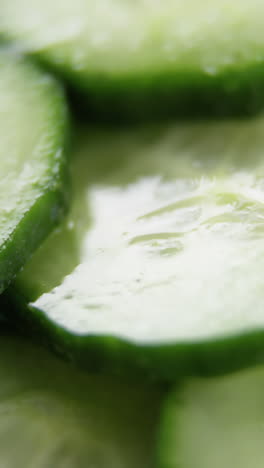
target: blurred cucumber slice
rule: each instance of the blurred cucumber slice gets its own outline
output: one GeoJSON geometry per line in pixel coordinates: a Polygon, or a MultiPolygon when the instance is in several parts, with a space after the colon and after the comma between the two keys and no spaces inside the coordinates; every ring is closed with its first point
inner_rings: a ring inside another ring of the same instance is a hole
{"type": "Polygon", "coordinates": [[[173,378],[180,372],[194,373],[199,372],[213,373],[243,365],[263,357],[263,337],[259,340],[252,332],[259,329],[263,336],[264,270],[264,117],[248,120],[187,124],[124,130],[83,129],[77,145],[73,168],[73,187],[75,191],[72,210],[65,224],[42,246],[17,280],[16,287],[29,303],[29,309],[18,311],[27,328],[51,346],[59,345],[61,352],[86,366],[105,366],[146,371],[160,377],[173,378]]]}
{"type": "Polygon", "coordinates": [[[156,421],[159,405],[160,391],[154,387],[111,378],[106,376],[84,375],[58,361],[42,350],[20,340],[9,337],[1,337],[0,348],[0,465],[6,468],[78,468],[152,468],[152,454],[156,421]]]}
{"type": "Polygon", "coordinates": [[[224,377],[211,379],[190,381],[172,391],[167,400],[161,420],[159,444],[159,468],[217,468],[238,466],[242,468],[262,468],[264,459],[263,438],[264,410],[264,369],[260,367],[224,377]]]}
{"type": "Polygon", "coordinates": [[[54,0],[1,0],[0,34],[14,40],[20,49],[36,56],[54,69],[75,87],[87,94],[89,111],[96,110],[101,118],[105,114],[112,119],[114,114],[121,118],[125,115],[158,118],[165,114],[207,113],[224,114],[232,112],[251,111],[263,105],[264,97],[263,87],[264,79],[263,63],[264,47],[262,36],[264,5],[260,0],[242,0],[231,3],[227,0],[186,0],[141,0],[132,2],[119,0],[68,0],[63,2],[54,0]]]}
{"type": "Polygon", "coordinates": [[[62,90],[54,79],[26,61],[9,54],[4,50],[0,50],[0,194],[0,294],[24,264],[41,242],[61,218],[65,208],[66,196],[65,178],[66,174],[65,165],[65,145],[67,122],[67,113],[62,90]]]}

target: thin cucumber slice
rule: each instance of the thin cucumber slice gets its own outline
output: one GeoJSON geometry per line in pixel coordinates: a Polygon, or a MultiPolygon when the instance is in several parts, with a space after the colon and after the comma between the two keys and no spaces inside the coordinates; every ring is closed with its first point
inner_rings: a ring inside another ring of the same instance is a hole
{"type": "Polygon", "coordinates": [[[229,112],[251,111],[263,105],[264,97],[263,87],[264,79],[264,44],[262,38],[264,7],[262,0],[243,0],[232,2],[228,0],[186,0],[141,0],[137,1],[107,0],[66,0],[1,0],[0,34],[15,41],[20,49],[36,56],[56,70],[70,83],[87,94],[89,111],[98,110],[100,117],[105,114],[111,117],[116,114],[120,117],[126,113],[143,117],[147,114],[155,119],[163,114],[208,113],[225,114],[229,112]]]}
{"type": "Polygon", "coordinates": [[[259,367],[228,376],[204,380],[200,379],[192,380],[171,392],[165,404],[160,426],[158,458],[159,462],[157,466],[161,468],[232,468],[236,466],[243,468],[262,468],[264,460],[263,433],[264,417],[264,367],[259,367]]]}
{"type": "Polygon", "coordinates": [[[61,218],[65,210],[66,200],[65,180],[66,174],[65,142],[67,123],[67,113],[62,90],[54,79],[26,61],[9,54],[4,50],[0,50],[0,232],[0,294],[46,236],[61,218]]]}
{"type": "Polygon", "coordinates": [[[216,372],[224,368],[232,369],[263,357],[263,340],[249,334],[255,330],[263,330],[264,278],[264,116],[249,120],[214,123],[185,124],[125,130],[84,129],[79,137],[72,171],[75,194],[71,212],[64,225],[41,248],[17,280],[16,291],[24,296],[29,304],[29,309],[20,311],[21,317],[42,335],[44,341],[58,346],[69,357],[86,365],[117,365],[127,369],[131,366],[167,378],[173,378],[180,372],[216,372]]]}
{"type": "Polygon", "coordinates": [[[47,352],[17,338],[2,337],[0,343],[0,466],[8,468],[152,468],[152,452],[161,391],[156,387],[112,378],[105,376],[85,375],[51,357],[47,352]]]}

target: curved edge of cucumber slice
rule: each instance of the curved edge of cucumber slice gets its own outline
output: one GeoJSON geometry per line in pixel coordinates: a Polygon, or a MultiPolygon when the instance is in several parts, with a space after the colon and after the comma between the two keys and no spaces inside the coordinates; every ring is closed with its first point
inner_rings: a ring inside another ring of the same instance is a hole
{"type": "Polygon", "coordinates": [[[74,334],[48,319],[43,311],[27,304],[25,298],[18,289],[11,286],[1,297],[1,309],[6,310],[17,328],[23,334],[32,336],[38,342],[66,360],[72,362],[79,367],[89,371],[103,370],[116,375],[135,375],[141,378],[171,382],[179,378],[189,376],[216,376],[231,372],[264,362],[264,330],[252,330],[235,336],[233,335],[195,342],[186,342],[151,344],[142,345],[132,341],[109,335],[80,335],[74,334]]]}
{"type": "Polygon", "coordinates": [[[70,136],[69,114],[63,88],[57,80],[50,74],[27,59],[11,52],[9,47],[5,46],[0,49],[1,53],[19,67],[20,64],[33,72],[34,76],[42,78],[45,85],[49,90],[49,94],[51,98],[52,114],[56,123],[56,130],[53,128],[52,132],[53,144],[47,155],[51,160],[51,166],[49,170],[48,179],[43,186],[39,195],[26,213],[10,234],[7,241],[0,248],[1,259],[0,266],[0,293],[6,288],[14,277],[20,270],[36,249],[52,230],[59,222],[66,211],[68,206],[68,191],[66,183],[68,179],[67,158],[70,136]]]}
{"type": "MultiPolygon", "coordinates": [[[[145,316],[145,323],[144,320],[144,311],[140,305],[140,301],[138,306],[137,313],[138,323],[141,324],[141,318],[143,321],[143,326],[146,322],[146,328],[150,330],[150,332],[145,335],[137,335],[137,333],[129,333],[130,324],[132,324],[132,331],[133,329],[133,321],[130,322],[129,315],[127,316],[128,320],[125,322],[129,325],[124,329],[125,333],[124,334],[122,328],[114,327],[105,328],[103,327],[93,328],[95,334],[92,334],[91,330],[91,326],[88,319],[86,326],[84,321],[80,320],[80,326],[76,327],[71,327],[71,320],[67,324],[67,320],[60,320],[60,317],[67,318],[67,305],[63,302],[58,314],[55,309],[53,314],[49,314],[48,309],[45,309],[45,302],[37,301],[32,304],[32,299],[35,300],[33,292],[33,299],[31,293],[31,292],[27,290],[27,284],[24,288],[22,283],[21,286],[17,291],[17,294],[20,290],[21,299],[17,298],[17,312],[15,306],[14,313],[9,315],[12,316],[17,317],[17,323],[20,322],[20,326],[24,328],[26,332],[31,329],[35,334],[38,340],[43,342],[44,344],[48,344],[50,348],[63,355],[68,359],[74,361],[83,367],[90,368],[95,368],[107,369],[114,372],[126,372],[137,373],[143,375],[148,374],[148,376],[165,379],[173,380],[176,375],[188,375],[192,374],[207,375],[220,373],[229,370],[233,370],[237,368],[246,366],[254,362],[258,362],[263,361],[264,354],[263,335],[263,328],[258,331],[252,331],[249,329],[250,325],[249,323],[248,328],[248,334],[241,334],[240,330],[235,327],[231,327],[232,333],[238,333],[237,337],[233,336],[229,333],[230,328],[222,328],[218,329],[218,327],[214,328],[209,334],[209,338],[209,339],[202,340],[202,337],[208,336],[208,333],[201,333],[197,334],[193,333],[189,334],[190,333],[180,335],[176,336],[172,334],[162,334],[160,335],[155,333],[152,335],[154,329],[151,327],[149,329],[148,324],[150,324],[153,317],[152,311],[155,312],[155,303],[151,301],[145,303],[150,306],[148,308],[149,313],[145,316]],[[27,308],[26,303],[31,302],[31,309],[27,308]],[[42,311],[32,307],[33,305],[39,307],[42,311]],[[59,322],[62,326],[55,325],[59,322]],[[130,336],[130,340],[125,338],[130,336]],[[25,299],[22,298],[24,294],[25,299]],[[28,292],[30,294],[27,296],[28,292]]],[[[205,135],[209,135],[209,140],[210,144],[207,149],[207,138],[201,141],[197,147],[196,137],[192,139],[192,132],[183,133],[184,139],[182,140],[179,138],[180,143],[182,141],[187,142],[191,141],[191,145],[194,145],[198,152],[203,152],[204,156],[208,156],[210,159],[211,152],[214,151],[215,145],[215,140],[221,142],[220,148],[217,151],[215,157],[219,155],[220,159],[224,164],[222,168],[216,173],[225,175],[226,172],[225,165],[227,162],[227,171],[230,166],[226,159],[229,155],[230,148],[234,147],[230,144],[235,136],[235,141],[241,141],[241,132],[246,137],[243,141],[243,145],[236,146],[237,144],[236,142],[235,145],[235,159],[234,163],[237,168],[235,161],[241,161],[241,159],[246,158],[248,154],[248,146],[252,147],[252,157],[250,160],[253,165],[253,170],[255,165],[254,160],[254,153],[256,150],[256,162],[261,158],[263,153],[262,149],[263,145],[261,143],[262,139],[259,140],[259,136],[262,135],[263,127],[262,118],[255,128],[255,122],[253,119],[247,131],[246,128],[249,123],[243,124],[240,128],[240,123],[235,125],[234,129],[236,129],[234,134],[232,128],[234,127],[229,128],[229,123],[227,126],[227,134],[223,129],[221,125],[218,130],[219,124],[216,124],[217,129],[213,130],[206,125],[204,131],[205,131],[205,135]],[[222,150],[222,145],[223,138],[227,143],[228,152],[222,150]],[[242,152],[242,146],[245,146],[246,152],[242,152]],[[216,134],[213,132],[216,130],[216,134]],[[230,135],[230,130],[231,132],[231,138],[230,135]],[[255,147],[256,141],[257,143],[255,147]]],[[[85,158],[89,154],[99,155],[99,153],[91,149],[89,152],[86,148],[84,153],[81,152],[82,157],[84,157],[85,161],[91,160],[92,162],[96,161],[96,166],[97,170],[94,169],[95,173],[92,177],[93,169],[91,166],[91,170],[86,169],[84,170],[82,165],[78,167],[77,174],[78,174],[77,183],[80,184],[81,180],[81,174],[88,174],[92,181],[91,185],[98,183],[102,179],[98,178],[97,169],[99,172],[103,166],[107,172],[107,166],[101,163],[105,160],[113,162],[111,157],[109,160],[109,151],[111,145],[107,144],[105,139],[101,137],[99,141],[103,141],[103,145],[104,149],[103,154],[108,159],[101,159],[101,162],[99,165],[100,160],[97,157],[93,158],[85,158]]],[[[104,293],[104,289],[108,290],[107,289],[107,275],[105,276],[103,275],[104,267],[104,263],[100,263],[100,272],[98,274],[96,270],[88,270],[84,270],[85,273],[83,282],[83,286],[79,291],[78,286],[75,291],[71,289],[64,291],[65,293],[70,292],[70,297],[73,293],[78,298],[86,295],[87,288],[93,288],[92,283],[89,279],[89,274],[93,275],[95,271],[102,284],[102,289],[100,288],[98,293],[100,297],[104,293]],[[104,278],[106,278],[106,282],[104,282],[104,278]]],[[[159,143],[157,152],[155,152],[156,144],[154,145],[153,140],[146,139],[147,145],[150,145],[151,151],[148,153],[146,150],[146,154],[148,154],[152,166],[153,158],[156,154],[156,161],[162,161],[163,165],[165,160],[166,154],[166,147],[161,138],[159,132],[157,135],[157,140],[159,143]],[[164,158],[160,159],[160,152],[161,150],[164,158]]],[[[137,153],[141,159],[142,155],[148,147],[142,146],[141,140],[132,140],[130,144],[131,139],[127,142],[126,137],[124,141],[125,144],[125,148],[129,147],[132,152],[125,153],[127,152],[124,148],[120,153],[120,158],[123,153],[125,157],[133,156],[133,153],[137,152],[137,153]]],[[[175,309],[177,302],[172,295],[171,305],[171,314],[168,314],[169,319],[166,319],[166,313],[164,316],[166,327],[168,327],[176,309],[179,313],[180,317],[180,311],[185,312],[185,301],[189,294],[191,289],[189,289],[187,284],[186,293],[183,297],[183,300],[179,302],[178,308],[175,309]]],[[[74,262],[74,266],[70,266],[70,269],[65,271],[59,271],[59,278],[55,279],[55,283],[51,284],[51,291],[55,286],[59,286],[61,283],[62,277],[68,278],[68,276],[76,267],[80,262],[80,258],[77,256],[76,264],[74,262]]],[[[120,315],[116,315],[118,321],[120,316],[121,317],[126,307],[132,304],[131,311],[131,317],[134,312],[134,307],[131,294],[128,295],[124,295],[125,300],[120,303],[120,315]]],[[[192,323],[192,315],[196,317],[198,311],[199,299],[198,303],[192,300],[189,304],[188,309],[186,308],[187,317],[189,317],[189,322],[192,323]]],[[[33,271],[31,271],[32,279],[35,279],[38,271],[39,265],[44,265],[45,261],[45,258],[49,258],[48,254],[50,251],[50,246],[46,252],[42,253],[43,257],[38,258],[33,271]]],[[[91,308],[92,312],[95,318],[100,318],[105,317],[105,323],[112,324],[112,315],[110,314],[103,315],[100,309],[91,308]]],[[[188,268],[184,269],[186,273],[183,277],[185,281],[192,272],[192,265],[193,255],[193,251],[191,251],[192,256],[191,259],[188,255],[188,268]]],[[[78,319],[78,302],[70,303],[69,308],[69,313],[78,319]]],[[[185,166],[186,161],[192,161],[195,156],[190,153],[191,155],[190,159],[188,159],[188,152],[186,147],[184,143],[184,152],[182,156],[179,155],[180,161],[183,157],[184,168],[185,166]]],[[[227,190],[228,185],[223,185],[221,184],[215,193],[220,194],[228,194],[230,193],[229,189],[227,190]],[[224,187],[224,190],[221,189],[224,187]]],[[[161,301],[162,302],[158,302],[158,308],[156,312],[158,318],[162,316],[160,315],[166,306],[166,300],[165,303],[161,301]]],[[[119,172],[117,178],[113,177],[113,168],[114,167],[110,166],[110,174],[111,176],[109,186],[113,186],[116,179],[118,181],[120,176],[119,172]]],[[[62,258],[66,251],[70,251],[71,247],[71,243],[65,244],[61,243],[62,248],[61,253],[62,258]]],[[[202,273],[201,265],[203,265],[202,261],[206,252],[202,256],[197,263],[198,268],[194,270],[194,274],[198,275],[200,270],[202,273]]],[[[214,303],[213,299],[214,293],[214,285],[210,283],[210,288],[206,282],[206,288],[213,292],[213,295],[209,302],[209,308],[214,303]]],[[[96,247],[105,245],[104,238],[102,244],[96,232],[102,232],[94,230],[94,234],[98,243],[96,243],[96,247]]],[[[83,220],[84,213],[86,212],[83,208],[82,201],[81,197],[78,201],[78,204],[80,200],[82,209],[78,212],[78,216],[83,220]]],[[[47,265],[47,269],[43,279],[45,284],[45,275],[49,277],[50,273],[49,272],[51,268],[51,273],[54,268],[51,261],[51,265],[47,265]]],[[[226,303],[232,310],[233,301],[228,301],[224,303],[223,308],[216,309],[225,312],[226,303]]],[[[119,279],[119,271],[123,271],[119,269],[119,265],[129,265],[125,268],[128,270],[133,263],[128,262],[127,264],[119,263],[116,264],[118,269],[118,274],[117,278],[119,279]]],[[[169,156],[168,162],[172,156],[173,159],[177,148],[175,148],[175,143],[173,143],[173,151],[168,151],[169,156]]],[[[209,271],[209,275],[204,277],[207,278],[212,277],[214,283],[215,279],[214,275],[212,276],[210,272],[214,271],[215,266],[211,265],[208,271],[209,271]]],[[[184,175],[185,171],[178,166],[174,168],[176,174],[180,177],[181,170],[184,175]]],[[[114,220],[114,218],[107,218],[102,225],[102,231],[105,232],[105,226],[108,226],[109,222],[109,219],[114,220]]],[[[203,327],[207,322],[207,317],[211,317],[211,314],[206,314],[204,319],[199,326],[203,327]]],[[[234,283],[232,280],[233,276],[231,276],[230,279],[231,288],[227,290],[233,295],[233,287],[234,283]]],[[[116,150],[115,144],[110,153],[114,155],[119,153],[118,146],[116,150]]],[[[109,202],[110,198],[106,195],[106,202],[108,203],[101,205],[105,207],[104,209],[108,210],[109,202]]],[[[109,257],[112,266],[115,261],[116,255],[115,257],[116,250],[114,250],[114,255],[109,257]]],[[[141,233],[150,232],[144,226],[142,230],[136,231],[136,234],[141,233]]],[[[258,170],[256,174],[263,174],[262,165],[258,166],[257,164],[258,170]]],[[[173,177],[173,166],[167,165],[167,174],[170,170],[173,177]]],[[[198,132],[194,134],[200,137],[201,128],[196,126],[196,132],[198,132]]],[[[119,164],[122,159],[116,159],[113,165],[118,164],[118,168],[123,166],[119,164]]],[[[79,316],[85,319],[89,310],[85,307],[83,316],[79,316]]],[[[147,255],[146,260],[147,264],[151,266],[151,257],[147,255]]],[[[157,208],[163,206],[164,199],[162,197],[162,202],[156,206],[156,201],[153,207],[157,206],[157,208]]],[[[29,288],[35,289],[34,282],[29,281],[29,288]]],[[[161,230],[157,229],[155,224],[155,231],[151,225],[150,234],[152,230],[157,233],[161,230]]],[[[160,165],[157,165],[157,170],[152,172],[155,174],[160,172],[160,165]]],[[[125,210],[127,210],[127,206],[132,208],[132,204],[124,203],[125,210]]],[[[223,289],[220,289],[220,293],[216,297],[220,299],[222,298],[222,294],[223,289]]],[[[249,248],[251,252],[253,247],[255,247],[255,243],[251,244],[249,242],[249,248]]],[[[252,292],[253,290],[252,297],[257,297],[255,288],[253,287],[252,292]]],[[[119,231],[117,231],[118,236],[114,230],[113,236],[115,240],[119,235],[119,231]]],[[[129,165],[128,168],[125,163],[125,171],[132,172],[129,165]]],[[[158,272],[159,265],[158,263],[152,263],[158,272]]],[[[90,219],[88,215],[87,217],[88,221],[87,222],[88,229],[90,229],[90,219]]],[[[234,302],[238,304],[238,309],[240,309],[242,305],[243,299],[241,303],[236,301],[234,302]]],[[[14,290],[10,290],[9,293],[12,299],[12,295],[15,296],[14,290]]],[[[117,191],[117,196],[118,198],[122,197],[122,192],[117,191]]],[[[260,303],[259,304],[259,314],[261,314],[261,300],[256,302],[260,303]]],[[[246,262],[244,270],[242,271],[247,272],[249,269],[246,262]]],[[[258,290],[261,298],[262,285],[260,285],[258,290]]],[[[202,300],[202,296],[206,297],[201,292],[201,297],[198,293],[197,298],[202,300]]],[[[156,322],[157,330],[159,330],[160,325],[159,320],[156,322]]],[[[134,164],[138,165],[139,161],[132,158],[134,164]]],[[[113,270],[107,268],[107,262],[106,264],[106,271],[111,273],[113,270]]],[[[171,141],[176,142],[177,134],[175,135],[173,130],[173,134],[175,139],[171,141]]],[[[119,212],[124,213],[116,208],[117,216],[120,216],[119,212]]],[[[261,328],[261,324],[260,320],[255,322],[249,322],[252,323],[258,323],[261,328]]],[[[76,245],[81,237],[76,236],[76,245]]],[[[133,182],[134,177],[138,178],[138,172],[136,172],[136,176],[131,177],[133,182]]],[[[142,203],[142,199],[136,199],[138,203],[142,203]]],[[[174,330],[178,327],[177,322],[175,322],[174,330]]],[[[121,232],[123,232],[126,230],[122,225],[121,232]]],[[[145,169],[144,175],[148,175],[147,169],[145,169]]],[[[213,166],[210,174],[215,172],[213,166]]],[[[220,269],[221,276],[225,270],[220,269]]],[[[137,209],[135,213],[135,218],[138,216],[137,209]]],[[[164,264],[164,270],[168,271],[167,270],[166,264],[164,264]]],[[[174,220],[173,216],[169,215],[170,219],[174,220]]],[[[248,304],[255,304],[254,300],[248,304]]],[[[144,140],[146,137],[144,131],[143,133],[144,140]]],[[[95,135],[96,142],[98,138],[98,135],[95,135]]],[[[262,191],[259,199],[262,200],[262,191]]],[[[166,207],[168,202],[166,198],[166,203],[164,206],[166,207]]],[[[195,243],[194,246],[196,249],[198,244],[195,243]]],[[[210,239],[210,237],[205,237],[205,240],[210,239]]],[[[204,173],[202,165],[201,173],[204,173]]],[[[231,191],[231,193],[236,193],[236,187],[235,191],[231,191]]],[[[245,275],[246,280],[245,285],[247,282],[247,275],[245,275]]],[[[219,161],[219,158],[217,157],[215,161],[219,161]]],[[[103,188],[104,186],[104,182],[101,182],[103,188]]],[[[114,249],[116,246],[116,244],[114,240],[114,249]]],[[[174,195],[171,201],[174,202],[174,195]]],[[[210,210],[210,216],[212,216],[212,212],[210,210]]],[[[38,289],[36,284],[36,294],[38,289]]],[[[113,310],[115,305],[115,301],[113,304],[113,310]]],[[[131,292],[135,291],[132,287],[131,292]]],[[[142,174],[141,169],[140,169],[139,173],[142,174]]],[[[139,197],[142,192],[139,191],[139,197]]],[[[215,202],[213,198],[213,207],[215,202]]],[[[180,216],[183,214],[180,210],[180,216]]],[[[91,243],[91,247],[93,248],[93,243],[91,243]]],[[[197,323],[195,319],[193,324],[197,323]]],[[[221,249],[223,244],[220,243],[221,249]]],[[[221,254],[224,250],[220,250],[221,254]]],[[[39,282],[41,282],[41,274],[39,282]]],[[[238,280],[242,277],[238,276],[238,280]]],[[[252,179],[255,180],[255,175],[252,179]]],[[[73,180],[73,187],[74,185],[74,177],[73,180]]],[[[218,245],[213,243],[213,246],[218,245]]],[[[178,271],[179,275],[182,272],[178,271]]],[[[182,283],[180,282],[179,289],[182,283]]],[[[142,287],[142,282],[139,286],[142,287]]],[[[19,287],[19,284],[14,287],[19,287]]],[[[54,297],[51,293],[51,297],[55,298],[54,297]]],[[[97,298],[94,302],[97,303],[97,298]]],[[[229,201],[229,194],[227,198],[229,201]]],[[[238,253],[240,257],[240,254],[240,250],[238,253]]],[[[174,270],[174,263],[172,266],[174,270]]],[[[216,277],[217,281],[220,280],[216,277]]],[[[41,284],[40,285],[40,292],[41,290],[41,284]]],[[[180,185],[180,191],[182,188],[180,185]]],[[[128,200],[134,200],[129,198],[128,200]]],[[[53,258],[52,254],[50,258],[53,258]]],[[[50,291],[50,286],[48,286],[48,287],[50,291]]],[[[109,291],[112,291],[111,287],[109,291]]],[[[138,305],[135,303],[135,307],[138,305]]],[[[235,239],[234,237],[236,244],[236,236],[235,239]]],[[[135,275],[134,278],[138,277],[135,275]]],[[[211,323],[210,320],[209,318],[209,323],[211,323]]],[[[156,141],[154,138],[154,143],[156,141]]],[[[168,149],[171,147],[169,145],[168,149]]],[[[131,162],[131,157],[129,159],[131,162]]],[[[247,165],[242,167],[247,167],[247,165]]],[[[262,176],[260,180],[262,181],[262,176]]],[[[223,198],[221,196],[220,200],[223,198]]],[[[262,229],[260,233],[261,236],[262,229]]],[[[241,252],[245,251],[243,249],[241,252]]],[[[225,262],[225,257],[223,257],[225,262]]],[[[93,295],[93,290],[91,295],[93,295]]],[[[179,326],[181,325],[179,321],[179,326]]],[[[83,178],[86,180],[86,177],[83,178]]],[[[105,193],[108,195],[108,192],[105,193]]],[[[86,211],[89,212],[89,209],[86,211]]],[[[108,244],[111,246],[111,243],[108,244]]],[[[262,250],[259,251],[262,253],[262,250]]],[[[144,271],[144,268],[141,269],[144,271]]],[[[116,138],[114,135],[114,139],[116,138]]],[[[123,144],[122,142],[121,148],[123,144]]],[[[217,144],[216,148],[218,148],[217,144]]],[[[251,174],[251,170],[249,173],[251,174]]],[[[198,174],[198,178],[200,177],[198,174]]],[[[166,278],[166,274],[164,277],[166,278]]],[[[95,211],[91,210],[93,212],[95,211]]],[[[133,250],[132,253],[133,256],[133,250]]],[[[221,257],[222,260],[222,254],[221,257]]],[[[195,294],[195,288],[194,291],[195,294]]]]}
{"type": "Polygon", "coordinates": [[[115,115],[119,121],[125,116],[129,118],[160,117],[167,115],[204,114],[224,115],[248,113],[258,109],[264,101],[263,84],[264,79],[262,61],[261,24],[260,19],[264,9],[257,0],[230,8],[229,2],[217,1],[212,5],[202,1],[181,6],[181,2],[141,2],[133,4],[115,1],[102,1],[94,7],[93,2],[71,1],[63,8],[60,3],[39,1],[36,6],[32,3],[14,0],[11,6],[8,0],[3,1],[0,25],[0,33],[15,44],[17,48],[37,58],[54,70],[78,90],[87,96],[89,111],[109,119],[115,115]]]}
{"type": "Polygon", "coordinates": [[[124,119],[131,122],[148,120],[157,121],[173,118],[193,118],[214,117],[219,118],[233,116],[249,116],[253,115],[263,108],[264,100],[263,86],[264,78],[263,71],[260,66],[252,66],[252,69],[236,72],[230,71],[218,76],[212,76],[200,73],[187,75],[184,73],[176,75],[171,74],[152,77],[148,80],[140,79],[121,80],[116,83],[109,81],[98,88],[98,78],[96,77],[84,86],[77,78],[52,68],[56,73],[67,81],[70,87],[72,104],[78,115],[87,120],[102,122],[124,122],[124,119]]]}
{"type": "MultiPolygon", "coordinates": [[[[161,121],[172,118],[226,117],[247,116],[254,115],[262,109],[264,104],[264,93],[263,89],[264,75],[262,64],[254,63],[242,68],[230,68],[214,75],[200,69],[195,70],[166,70],[156,73],[109,76],[102,74],[92,74],[80,73],[50,59],[48,52],[29,51],[28,55],[42,66],[49,70],[67,85],[70,100],[76,114],[79,118],[93,122],[119,123],[145,121],[161,121]]],[[[15,49],[20,47],[14,39],[3,34],[0,38],[1,44],[8,44],[15,49]]]]}
{"type": "Polygon", "coordinates": [[[67,207],[67,202],[62,190],[58,188],[47,192],[36,202],[30,211],[29,215],[24,217],[10,237],[5,246],[5,250],[1,255],[0,278],[0,290],[3,291],[10,283],[16,274],[18,273],[41,243],[60,221],[67,207]],[[32,227],[31,223],[33,223],[34,229],[34,234],[32,237],[32,227]],[[27,222],[30,218],[30,223],[27,222]],[[30,244],[27,240],[30,239],[30,244]],[[17,254],[14,256],[14,251],[17,254]]]}
{"type": "Polygon", "coordinates": [[[99,76],[83,77],[70,72],[65,68],[49,61],[48,57],[32,54],[32,56],[66,82],[69,89],[69,95],[76,114],[82,119],[94,122],[118,123],[143,121],[147,119],[151,121],[161,121],[175,117],[177,118],[222,117],[250,116],[255,114],[263,108],[264,100],[263,84],[264,80],[263,68],[260,64],[253,65],[247,69],[235,70],[228,70],[218,75],[209,75],[202,71],[192,72],[165,72],[151,76],[111,77],[103,78],[99,76]]]}

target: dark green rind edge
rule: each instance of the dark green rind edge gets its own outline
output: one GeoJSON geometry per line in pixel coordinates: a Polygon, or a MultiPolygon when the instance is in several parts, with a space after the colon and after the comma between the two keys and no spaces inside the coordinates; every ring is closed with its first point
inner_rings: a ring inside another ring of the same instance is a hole
{"type": "Polygon", "coordinates": [[[53,175],[51,169],[51,174],[48,186],[43,189],[41,196],[38,197],[33,205],[16,227],[5,244],[0,247],[0,293],[2,293],[29,259],[37,248],[47,236],[56,226],[60,221],[66,212],[69,204],[69,179],[67,163],[69,150],[70,135],[69,114],[64,92],[63,88],[57,80],[24,58],[14,56],[14,60],[26,64],[39,73],[49,77],[51,89],[53,93],[52,98],[53,111],[58,117],[56,124],[58,128],[54,142],[54,154],[60,149],[61,153],[59,164],[59,170],[53,175]]]}
{"type": "Polygon", "coordinates": [[[203,118],[210,117],[219,118],[231,116],[249,116],[255,114],[264,108],[264,63],[254,63],[242,68],[231,68],[215,75],[210,75],[199,69],[155,71],[140,75],[116,76],[110,77],[102,74],[78,75],[70,70],[49,61],[48,54],[33,56],[38,60],[53,71],[58,77],[68,83],[69,97],[76,114],[79,118],[93,122],[110,122],[123,123],[127,122],[158,121],[168,120],[172,118],[203,118]]]}
{"type": "MultiPolygon", "coordinates": [[[[148,120],[159,121],[172,118],[209,117],[246,116],[253,115],[264,107],[264,60],[250,63],[241,67],[229,65],[220,72],[213,74],[207,73],[200,67],[187,69],[177,68],[151,69],[142,73],[113,74],[80,72],[74,70],[62,64],[57,63],[50,56],[48,51],[33,51],[28,54],[54,73],[68,85],[69,97],[77,115],[82,119],[94,122],[112,122],[122,123],[148,120]]],[[[24,49],[22,45],[13,37],[0,32],[0,42],[5,43],[9,42],[14,49],[24,49]]]]}
{"type": "Polygon", "coordinates": [[[98,371],[118,375],[132,375],[156,381],[171,382],[179,378],[190,376],[213,376],[220,375],[251,366],[252,364],[264,363],[264,330],[253,330],[234,336],[228,336],[200,341],[157,343],[144,344],[114,336],[100,335],[78,335],[56,324],[46,317],[45,312],[26,304],[26,300],[18,290],[11,286],[1,298],[0,306],[1,310],[8,312],[9,319],[20,332],[29,336],[65,359],[84,369],[96,372],[98,371]]]}
{"type": "Polygon", "coordinates": [[[177,425],[177,416],[175,413],[174,408],[178,405],[184,404],[181,401],[181,395],[184,390],[184,382],[179,385],[175,385],[170,389],[161,406],[160,417],[157,433],[155,451],[156,468],[183,468],[184,464],[184,460],[181,460],[179,455],[179,462],[177,462],[174,457],[172,462],[171,456],[171,452],[177,453],[177,445],[171,443],[171,430],[174,430],[177,425]]]}
{"type": "Polygon", "coordinates": [[[125,120],[129,122],[157,121],[169,120],[173,118],[179,119],[200,118],[247,117],[255,114],[262,110],[264,105],[264,62],[262,65],[256,64],[249,65],[247,69],[228,70],[218,75],[212,76],[198,70],[182,71],[166,71],[144,77],[134,76],[111,80],[98,76],[92,77],[84,83],[66,71],[62,72],[57,70],[58,76],[63,76],[70,85],[70,98],[76,113],[81,118],[92,121],[121,123],[125,120]],[[77,92],[79,88],[79,96],[77,92]]]}

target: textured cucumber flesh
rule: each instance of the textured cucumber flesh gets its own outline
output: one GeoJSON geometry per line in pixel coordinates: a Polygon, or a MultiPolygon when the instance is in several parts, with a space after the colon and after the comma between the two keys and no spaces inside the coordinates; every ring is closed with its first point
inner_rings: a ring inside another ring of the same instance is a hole
{"type": "Polygon", "coordinates": [[[105,376],[85,375],[53,358],[47,353],[19,339],[1,336],[0,345],[0,465],[6,468],[77,468],[152,468],[152,449],[161,392],[155,387],[105,376]]]}
{"type": "MultiPolygon", "coordinates": [[[[79,136],[72,170],[74,199],[68,219],[39,250],[17,280],[16,288],[28,301],[29,309],[22,312],[22,319],[39,331],[45,341],[58,342],[66,354],[91,366],[89,351],[93,348],[99,360],[128,360],[132,366],[152,368],[156,374],[172,377],[181,367],[186,372],[200,371],[217,372],[218,366],[233,368],[263,357],[263,339],[255,340],[254,330],[263,330],[264,244],[264,191],[263,168],[264,118],[260,117],[252,120],[150,127],[134,130],[83,130],[79,136]],[[253,345],[252,355],[248,350],[253,345]]],[[[14,296],[14,289],[9,293],[14,296]]]]}
{"type": "Polygon", "coordinates": [[[186,113],[191,106],[191,112],[210,112],[223,114],[232,111],[251,110],[263,103],[264,95],[263,91],[264,73],[263,63],[264,45],[262,38],[262,19],[264,12],[263,2],[259,0],[222,1],[190,0],[183,2],[179,0],[142,0],[135,2],[116,0],[80,0],[76,1],[42,0],[1,0],[0,34],[17,42],[19,48],[38,57],[55,69],[74,85],[88,93],[89,110],[93,108],[101,113],[123,115],[124,111],[131,114],[159,116],[163,113],[186,113]]]}
{"type": "Polygon", "coordinates": [[[159,462],[157,466],[161,468],[217,468],[238,466],[242,468],[262,468],[264,461],[263,434],[264,416],[264,370],[262,366],[224,377],[204,380],[200,379],[192,380],[171,392],[164,406],[159,435],[159,462]]]}
{"type": "Polygon", "coordinates": [[[52,228],[60,219],[64,211],[66,199],[64,181],[66,173],[65,168],[65,135],[67,124],[67,114],[62,91],[54,79],[34,66],[21,59],[7,53],[3,48],[0,52],[0,187],[0,293],[24,264],[28,258],[52,228]]]}

